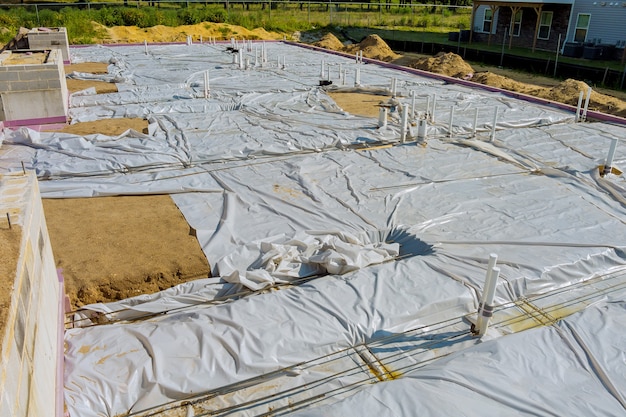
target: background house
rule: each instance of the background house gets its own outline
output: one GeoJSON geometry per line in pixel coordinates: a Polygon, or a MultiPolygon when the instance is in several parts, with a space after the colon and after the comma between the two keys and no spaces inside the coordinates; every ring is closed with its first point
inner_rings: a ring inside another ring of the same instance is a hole
{"type": "Polygon", "coordinates": [[[566,0],[537,1],[531,2],[518,0],[500,1],[476,0],[473,4],[473,11],[471,21],[472,32],[471,37],[472,41],[492,43],[506,43],[509,48],[514,46],[546,50],[556,50],[560,35],[563,52],[571,52],[571,44],[576,43],[579,47],[571,56],[583,56],[585,43],[590,47],[601,44],[606,47],[601,52],[584,56],[591,59],[608,59],[621,57],[626,43],[626,1],[566,0]]]}

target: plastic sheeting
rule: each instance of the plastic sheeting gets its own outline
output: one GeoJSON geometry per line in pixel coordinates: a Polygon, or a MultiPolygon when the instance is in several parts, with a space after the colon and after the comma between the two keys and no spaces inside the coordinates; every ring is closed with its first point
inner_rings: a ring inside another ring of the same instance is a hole
{"type": "MultiPolygon", "coordinates": [[[[622,313],[615,303],[601,304],[606,296],[620,302],[626,278],[625,177],[599,177],[597,167],[603,163],[611,139],[625,137],[625,127],[599,123],[573,124],[573,114],[462,86],[453,85],[369,64],[360,66],[362,90],[381,91],[396,77],[401,105],[412,107],[411,91],[415,91],[415,117],[424,117],[436,94],[437,104],[425,143],[401,142],[397,114],[386,128],[378,128],[376,119],[345,114],[319,86],[321,60],[330,66],[335,89],[353,89],[355,61],[278,43],[270,43],[270,62],[240,70],[222,45],[174,45],[142,47],[92,47],[73,50],[73,61],[109,61],[109,75],[123,81],[117,94],[72,96],[71,116],[76,121],[143,115],[150,120],[150,135],[130,131],[116,138],[5,130],[0,167],[5,170],[21,170],[21,162],[47,180],[40,183],[43,196],[53,198],[123,194],[170,193],[197,236],[216,277],[116,303],[88,306],[77,318],[82,326],[66,333],[66,403],[71,416],[111,416],[131,412],[150,414],[171,403],[171,412],[188,413],[187,400],[194,400],[193,412],[260,414],[269,410],[283,415],[310,406],[309,415],[393,413],[452,413],[461,408],[467,415],[483,414],[482,405],[494,414],[581,414],[578,404],[540,395],[552,383],[568,398],[581,386],[598,399],[616,397],[572,351],[583,345],[564,324],[579,316],[577,335],[619,325],[622,313]],[[501,276],[496,293],[497,321],[483,341],[469,335],[470,319],[475,316],[489,254],[498,253],[501,276]],[[530,391],[536,371],[569,377],[549,379],[530,391]],[[560,319],[597,302],[601,312],[560,319]],[[203,74],[210,73],[210,98],[204,98],[203,74]],[[498,391],[485,395],[485,383],[492,376],[498,391]],[[490,141],[495,107],[498,112],[495,140],[490,141]],[[338,79],[339,66],[347,70],[347,79],[338,79]],[[522,382],[506,384],[513,374],[522,382]],[[493,369],[503,362],[501,374],[493,369]]],[[[624,362],[585,341],[589,357],[616,371],[610,382],[619,389],[624,362]]],[[[623,401],[603,401],[598,414],[612,415],[623,401]]],[[[609,332],[601,334],[605,343],[624,343],[609,332]]],[[[615,165],[624,165],[624,147],[618,146],[615,165]]],[[[246,52],[254,63],[254,49],[246,52]]]]}

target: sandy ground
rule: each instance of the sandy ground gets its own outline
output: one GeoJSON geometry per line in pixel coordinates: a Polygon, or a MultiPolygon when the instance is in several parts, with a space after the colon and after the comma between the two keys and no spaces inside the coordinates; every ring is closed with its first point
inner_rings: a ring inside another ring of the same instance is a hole
{"type": "MultiPolygon", "coordinates": [[[[144,196],[140,197],[113,197],[84,199],[44,200],[44,206],[56,261],[64,271],[67,291],[74,308],[89,303],[112,301],[144,293],[155,292],[190,279],[209,276],[210,267],[189,227],[169,196],[144,196]]],[[[580,89],[586,90],[586,84],[571,79],[564,82],[512,72],[517,80],[481,68],[477,71],[455,54],[445,54],[435,57],[409,55],[401,56],[393,52],[384,41],[374,34],[358,44],[345,46],[333,35],[327,35],[314,44],[320,47],[352,53],[361,50],[366,57],[458,77],[469,78],[478,82],[576,105],[580,89]]],[[[249,31],[231,25],[206,24],[175,28],[159,27],[144,29],[129,27],[104,28],[107,37],[102,42],[157,42],[184,41],[189,33],[197,40],[210,38],[283,39],[281,34],[269,33],[261,29],[249,31]]],[[[119,135],[129,128],[147,132],[147,121],[140,119],[115,119],[69,125],[61,131],[70,133],[119,135]]],[[[378,117],[380,103],[389,97],[368,94],[330,92],[331,96],[341,108],[349,113],[372,117],[378,117]]],[[[594,91],[590,108],[626,117],[626,103],[613,97],[606,96],[594,91]]],[[[76,91],[95,86],[98,93],[117,91],[115,84],[90,81],[68,80],[69,91],[76,91]]],[[[76,72],[107,73],[107,63],[81,63],[66,66],[66,73],[76,72]]]]}
{"type": "MultiPolygon", "coordinates": [[[[0,334],[4,335],[4,331],[8,317],[8,313],[11,297],[12,296],[20,244],[22,235],[20,226],[14,225],[10,228],[7,220],[4,218],[0,220],[0,334]]],[[[0,350],[2,346],[3,339],[0,339],[0,350]]]]}
{"type": "Polygon", "coordinates": [[[74,308],[91,303],[118,300],[141,294],[159,291],[189,280],[211,276],[209,265],[192,231],[169,195],[156,196],[134,196],[69,199],[47,199],[43,201],[45,214],[54,255],[58,268],[62,269],[65,279],[66,291],[74,308]]]}

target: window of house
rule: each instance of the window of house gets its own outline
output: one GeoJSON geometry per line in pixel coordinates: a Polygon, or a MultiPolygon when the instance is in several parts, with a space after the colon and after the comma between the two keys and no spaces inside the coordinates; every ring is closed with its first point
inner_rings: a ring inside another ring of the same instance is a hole
{"type": "Polygon", "coordinates": [[[578,14],[577,19],[574,40],[576,42],[585,42],[587,35],[591,14],[578,14]]]}
{"type": "Polygon", "coordinates": [[[516,13],[514,17],[512,26],[511,31],[512,29],[512,35],[517,37],[519,36],[521,32],[522,15],[522,11],[521,9],[516,12],[516,13]]]}
{"type": "Polygon", "coordinates": [[[539,30],[537,36],[538,39],[546,40],[549,39],[552,21],[553,15],[553,11],[542,11],[540,17],[539,30]]]}
{"type": "Polygon", "coordinates": [[[493,16],[493,12],[491,8],[489,8],[485,9],[483,24],[483,32],[490,33],[492,29],[493,16]]]}

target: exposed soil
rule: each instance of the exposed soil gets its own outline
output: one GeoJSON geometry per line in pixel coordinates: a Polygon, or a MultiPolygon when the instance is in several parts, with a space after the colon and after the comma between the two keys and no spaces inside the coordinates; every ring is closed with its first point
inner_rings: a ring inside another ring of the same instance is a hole
{"type": "MultiPolygon", "coordinates": [[[[457,54],[451,53],[440,53],[434,57],[410,55],[392,57],[387,54],[388,46],[382,39],[375,35],[369,36],[357,45],[346,46],[337,38],[329,33],[313,44],[322,48],[345,52],[354,53],[358,50],[363,50],[364,57],[386,61],[391,61],[395,64],[419,69],[458,78],[462,78],[483,84],[576,106],[578,102],[580,91],[587,92],[589,86],[581,81],[569,79],[562,82],[547,83],[542,79],[539,85],[533,84],[533,79],[541,78],[508,71],[507,74],[517,79],[487,71],[477,72],[457,54]]],[[[589,109],[619,116],[626,117],[626,101],[594,90],[591,95],[589,109]]]]}
{"type": "MultiPolygon", "coordinates": [[[[0,335],[4,336],[10,303],[13,289],[22,234],[20,226],[14,225],[10,228],[6,219],[0,219],[0,335]]],[[[4,338],[0,336],[0,351],[2,348],[2,343],[4,338]]]]}
{"type": "MultiPolygon", "coordinates": [[[[118,91],[117,86],[113,83],[101,81],[89,80],[84,80],[68,78],[66,81],[69,93],[72,93],[94,87],[97,94],[113,93],[118,91]]],[[[108,73],[108,64],[99,62],[89,62],[85,63],[70,64],[64,66],[65,74],[69,74],[73,72],[78,72],[96,74],[104,74],[108,73]]]]}
{"type": "Polygon", "coordinates": [[[62,129],[55,129],[55,131],[80,135],[98,134],[97,133],[113,136],[119,135],[130,129],[146,134],[148,133],[148,120],[137,118],[117,118],[115,119],[110,119],[76,123],[71,125],[67,125],[62,129]]]}
{"type": "Polygon", "coordinates": [[[95,27],[105,35],[101,42],[106,43],[143,43],[144,41],[151,42],[185,42],[188,36],[192,36],[194,42],[199,41],[201,36],[203,41],[209,41],[209,37],[218,40],[227,40],[231,38],[251,40],[261,39],[268,40],[276,40],[283,39],[284,35],[276,32],[269,32],[262,28],[258,28],[253,30],[249,30],[240,26],[205,22],[194,25],[186,25],[175,27],[169,27],[161,25],[149,28],[139,28],[135,26],[118,26],[110,28],[106,27],[95,22],[91,22],[95,27]]]}
{"type": "Polygon", "coordinates": [[[335,101],[335,103],[345,111],[352,114],[369,117],[378,117],[380,109],[379,103],[388,101],[389,97],[363,93],[328,92],[329,96],[335,101]]]}
{"type": "Polygon", "coordinates": [[[48,58],[50,52],[27,52],[13,51],[10,56],[3,61],[3,66],[14,65],[39,64],[44,64],[48,58]]]}
{"type": "Polygon", "coordinates": [[[114,301],[146,293],[156,292],[186,281],[210,276],[210,268],[205,256],[182,214],[168,195],[153,196],[132,196],[72,199],[43,199],[44,211],[57,267],[62,269],[65,280],[66,290],[74,309],[89,303],[114,301]]]}

